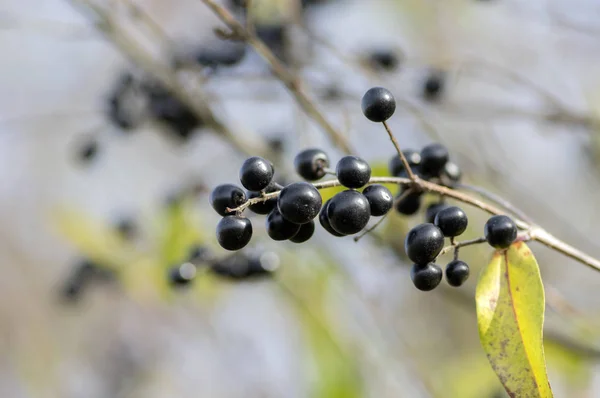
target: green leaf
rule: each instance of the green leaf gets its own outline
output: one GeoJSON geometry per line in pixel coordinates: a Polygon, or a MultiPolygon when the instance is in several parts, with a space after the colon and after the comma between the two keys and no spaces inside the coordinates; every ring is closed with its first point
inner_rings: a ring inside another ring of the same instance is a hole
{"type": "Polygon", "coordinates": [[[481,273],[476,290],[477,316],[481,343],[496,374],[511,397],[534,397],[547,398],[553,396],[547,377],[542,336],[545,303],[544,292],[538,265],[532,253],[525,243],[519,242],[512,245],[508,250],[496,252],[491,262],[481,273]]]}

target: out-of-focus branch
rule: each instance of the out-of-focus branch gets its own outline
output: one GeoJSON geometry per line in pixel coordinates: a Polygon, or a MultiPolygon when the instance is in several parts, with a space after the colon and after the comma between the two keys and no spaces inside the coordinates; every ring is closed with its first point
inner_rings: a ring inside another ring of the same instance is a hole
{"type": "Polygon", "coordinates": [[[303,90],[301,80],[287,69],[283,64],[261,40],[255,35],[250,32],[239,22],[234,17],[230,12],[223,7],[212,0],[201,0],[206,6],[210,8],[213,12],[231,31],[230,37],[238,39],[244,40],[270,65],[272,73],[285,85],[288,90],[294,97],[296,101],[305,112],[310,117],[321,126],[333,143],[345,153],[353,153],[352,149],[346,137],[331,124],[319,110],[315,104],[307,95],[303,90]]]}
{"type": "Polygon", "coordinates": [[[166,65],[157,60],[132,38],[115,20],[108,10],[88,0],[68,0],[77,8],[81,10],[84,15],[91,18],[93,25],[118,47],[121,52],[147,73],[157,80],[173,95],[192,110],[194,114],[216,133],[228,141],[240,152],[246,154],[257,154],[268,157],[270,150],[261,140],[241,140],[242,134],[236,134],[226,125],[216,117],[196,87],[195,93],[189,92],[179,80],[175,72],[166,65]]]}

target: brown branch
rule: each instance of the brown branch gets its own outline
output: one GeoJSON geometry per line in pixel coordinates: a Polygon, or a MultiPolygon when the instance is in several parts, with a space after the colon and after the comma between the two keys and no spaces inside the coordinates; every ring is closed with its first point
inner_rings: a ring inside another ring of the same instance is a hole
{"type": "Polygon", "coordinates": [[[409,163],[401,149],[398,142],[386,121],[381,122],[385,128],[385,129],[401,160],[405,169],[407,170],[408,177],[412,182],[416,181],[416,176],[413,172],[411,167],[409,163]]]}
{"type": "Polygon", "coordinates": [[[453,250],[456,251],[460,248],[473,245],[484,243],[486,242],[486,239],[482,237],[478,238],[477,238],[465,241],[458,242],[454,242],[450,245],[448,246],[443,248],[442,250],[439,254],[439,256],[443,255],[453,250]]]}
{"type": "Polygon", "coordinates": [[[296,100],[305,113],[320,125],[327,134],[333,143],[346,153],[353,153],[352,148],[344,135],[331,125],[331,124],[319,110],[312,100],[304,93],[300,79],[292,74],[284,65],[256,35],[252,34],[239,22],[234,17],[229,11],[212,0],[201,0],[205,5],[211,9],[216,16],[232,30],[233,34],[242,38],[270,65],[272,73],[283,83],[296,100]]]}

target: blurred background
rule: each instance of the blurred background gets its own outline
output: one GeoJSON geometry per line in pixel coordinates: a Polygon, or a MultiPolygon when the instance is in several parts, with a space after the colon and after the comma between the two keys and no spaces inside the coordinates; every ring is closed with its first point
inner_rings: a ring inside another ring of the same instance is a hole
{"type": "MultiPolygon", "coordinates": [[[[414,289],[402,243],[407,230],[424,220],[424,211],[410,217],[393,216],[361,242],[331,236],[320,228],[306,245],[270,242],[264,230],[264,216],[252,215],[255,234],[249,247],[233,255],[218,247],[213,231],[219,219],[207,203],[210,190],[219,183],[238,183],[238,169],[247,156],[262,155],[274,162],[279,182],[299,181],[292,164],[296,152],[307,147],[325,148],[334,164],[345,152],[299,106],[258,53],[240,42],[219,40],[213,29],[223,26],[201,0],[0,0],[0,223],[0,398],[53,397],[69,398],[134,397],[294,398],[431,397],[497,398],[506,396],[481,350],[473,301],[477,275],[492,255],[488,246],[465,248],[460,254],[471,266],[471,279],[459,289],[443,285],[428,294],[414,289]]],[[[399,106],[390,123],[402,147],[416,149],[435,141],[447,146],[465,181],[506,197],[553,234],[596,257],[600,257],[599,222],[600,4],[593,0],[336,0],[254,0],[250,13],[255,32],[293,75],[356,155],[369,160],[376,174],[385,175],[394,150],[381,126],[365,120],[360,110],[360,96],[373,85],[385,86],[395,94],[399,106]]],[[[550,380],[557,397],[600,397],[600,275],[537,244],[532,244],[542,272],[547,298],[545,337],[550,380]]],[[[470,208],[468,238],[481,237],[486,215],[470,208]]],[[[242,22],[247,14],[242,1],[219,1],[242,22]]]]}

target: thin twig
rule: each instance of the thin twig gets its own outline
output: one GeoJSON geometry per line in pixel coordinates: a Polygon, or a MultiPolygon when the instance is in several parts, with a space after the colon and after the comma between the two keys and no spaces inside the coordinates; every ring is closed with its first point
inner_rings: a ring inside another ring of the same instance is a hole
{"type": "MultiPolygon", "coordinates": [[[[500,215],[508,213],[497,207],[482,200],[465,193],[453,189],[420,179],[413,181],[407,178],[395,177],[372,177],[367,185],[378,184],[394,184],[408,186],[428,192],[432,192],[452,198],[480,209],[492,215],[500,215]]],[[[521,230],[525,231],[529,241],[530,240],[536,241],[581,263],[597,271],[600,271],[600,261],[586,254],[555,237],[540,227],[534,224],[530,224],[520,219],[514,219],[515,223],[521,230]]],[[[241,213],[251,205],[278,197],[280,190],[263,196],[251,199],[238,207],[232,209],[228,208],[227,211],[241,213]]],[[[330,180],[313,184],[314,188],[321,189],[343,186],[338,180],[330,180]]]]}
{"type": "MultiPolygon", "coordinates": [[[[245,154],[252,153],[268,156],[270,151],[264,143],[240,139],[241,134],[235,134],[215,116],[208,105],[201,97],[198,92],[194,94],[190,93],[179,80],[172,70],[154,59],[152,55],[145,51],[141,45],[132,39],[128,33],[117,23],[107,10],[88,0],[68,0],[78,9],[82,8],[93,13],[95,17],[92,21],[95,27],[100,31],[119,48],[121,52],[147,73],[157,80],[173,95],[192,110],[194,114],[215,132],[225,138],[240,152],[245,154]]],[[[89,13],[81,12],[89,17],[89,13]]]]}
{"type": "Polygon", "coordinates": [[[285,85],[288,90],[295,98],[297,102],[307,115],[317,122],[325,131],[333,143],[346,153],[353,153],[349,143],[344,135],[331,125],[331,124],[319,110],[312,100],[304,93],[300,79],[292,74],[264,43],[257,36],[252,34],[239,22],[234,17],[229,11],[212,0],[201,0],[206,6],[210,8],[217,17],[230,28],[233,34],[243,39],[270,65],[272,73],[285,85]]]}
{"type": "Polygon", "coordinates": [[[388,134],[390,139],[394,146],[402,162],[405,169],[406,169],[408,177],[409,177],[410,181],[415,182],[417,178],[413,172],[411,167],[409,163],[401,149],[398,142],[386,121],[381,122],[385,128],[385,129],[388,134]]]}
{"type": "Polygon", "coordinates": [[[439,256],[443,255],[453,250],[458,251],[459,248],[484,243],[486,242],[486,239],[482,237],[478,238],[477,238],[469,240],[457,242],[448,246],[444,247],[440,253],[439,252],[439,256]]]}
{"type": "Polygon", "coordinates": [[[488,200],[495,203],[521,219],[529,223],[529,224],[533,224],[533,222],[526,214],[511,203],[507,200],[479,186],[474,186],[460,183],[453,186],[458,189],[467,190],[478,194],[488,200]]]}
{"type": "Polygon", "coordinates": [[[355,242],[358,242],[361,238],[370,233],[383,223],[389,213],[387,213],[382,217],[374,224],[370,227],[364,230],[358,235],[353,238],[355,242]]]}

